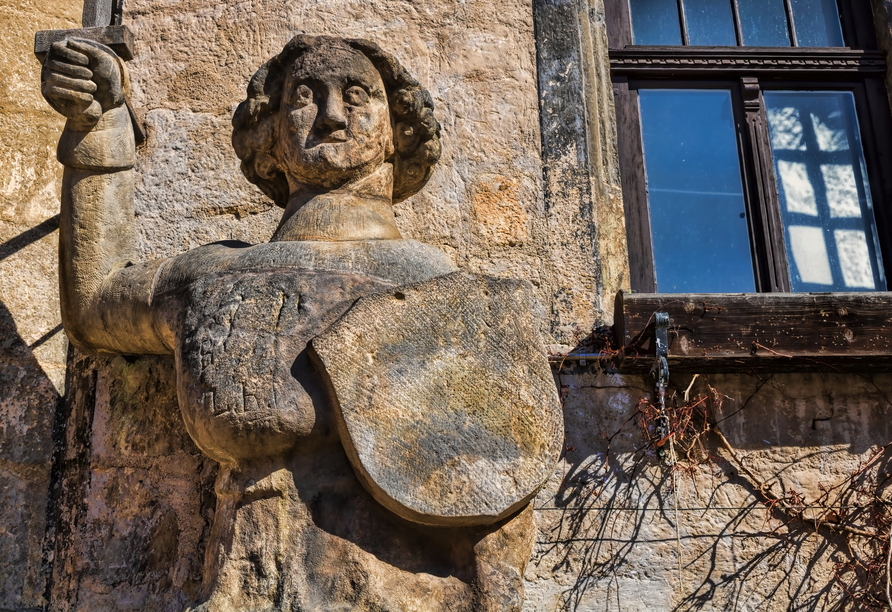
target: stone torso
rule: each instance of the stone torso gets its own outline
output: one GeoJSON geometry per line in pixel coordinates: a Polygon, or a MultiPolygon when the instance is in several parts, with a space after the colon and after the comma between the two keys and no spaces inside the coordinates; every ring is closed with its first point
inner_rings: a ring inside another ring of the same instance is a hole
{"type": "MultiPolygon", "coordinates": [[[[171,262],[164,276],[172,286],[161,299],[171,301],[164,310],[180,313],[170,322],[175,336],[179,402],[187,427],[204,452],[222,463],[218,479],[215,527],[207,547],[216,560],[206,570],[205,594],[192,610],[196,612],[318,611],[389,612],[468,612],[486,609],[484,602],[492,600],[479,575],[489,565],[476,559],[503,558],[507,539],[528,537],[529,517],[506,533],[500,524],[480,529],[432,528],[405,521],[377,503],[358,481],[339,441],[329,401],[307,354],[307,343],[342,316],[360,297],[447,274],[455,269],[440,251],[413,241],[390,240],[347,243],[282,242],[243,248],[224,245],[201,247],[171,262]],[[181,283],[195,268],[204,271],[196,280],[181,283]]],[[[525,559],[507,559],[507,579],[496,591],[509,593],[518,592],[525,559]]],[[[500,603],[493,610],[515,609],[500,603]]]]}
{"type": "Polygon", "coordinates": [[[305,242],[279,242],[245,248],[212,245],[186,255],[172,264],[167,277],[176,278],[184,269],[198,266],[206,272],[167,297],[177,302],[179,315],[174,323],[179,399],[186,426],[203,451],[222,463],[241,463],[307,449],[337,438],[326,398],[305,350],[307,342],[337,320],[359,297],[448,273],[454,268],[440,251],[413,241],[391,240],[341,243],[305,242]]]}

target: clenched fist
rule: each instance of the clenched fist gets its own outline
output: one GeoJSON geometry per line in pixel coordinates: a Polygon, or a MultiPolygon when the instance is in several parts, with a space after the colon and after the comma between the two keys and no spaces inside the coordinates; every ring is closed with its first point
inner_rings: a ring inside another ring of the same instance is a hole
{"type": "Polygon", "coordinates": [[[90,129],[104,113],[125,103],[126,74],[123,64],[111,49],[99,43],[82,39],[68,39],[53,44],[47,54],[41,76],[43,96],[54,109],[69,119],[70,126],[81,129],[90,129]]]}

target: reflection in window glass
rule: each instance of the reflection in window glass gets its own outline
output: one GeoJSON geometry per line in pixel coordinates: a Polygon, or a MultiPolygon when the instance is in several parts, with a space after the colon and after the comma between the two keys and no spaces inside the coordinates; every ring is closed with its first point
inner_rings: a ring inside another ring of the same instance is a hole
{"type": "Polygon", "coordinates": [[[849,92],[764,92],[767,112],[793,291],[847,291],[884,290],[886,285],[876,237],[876,229],[854,104],[854,96],[849,92]]]}
{"type": "Polygon", "coordinates": [[[673,0],[630,0],[630,6],[633,29],[634,44],[641,45],[681,45],[682,41],[677,2],[673,0]]]}
{"type": "Polygon", "coordinates": [[[684,8],[690,45],[711,46],[733,46],[737,44],[731,8],[731,3],[727,0],[684,0],[684,8]]]}
{"type": "Polygon", "coordinates": [[[738,9],[743,37],[743,44],[747,46],[766,46],[787,47],[791,45],[789,34],[785,9],[783,0],[738,0],[738,9]]]}
{"type": "MultiPolygon", "coordinates": [[[[799,225],[791,225],[787,227],[788,244],[797,262],[797,271],[800,283],[823,285],[828,286],[833,284],[833,276],[830,266],[823,230],[818,227],[799,225]]],[[[794,280],[793,287],[794,291],[801,289],[794,280]]]]}
{"type": "Polygon", "coordinates": [[[840,20],[836,0],[791,0],[798,47],[840,47],[844,46],[840,20]]]}
{"type": "Polygon", "coordinates": [[[643,89],[639,91],[643,144],[657,287],[660,292],[753,292],[755,287],[730,90],[675,90],[643,89]]]}
{"type": "Polygon", "coordinates": [[[778,160],[776,164],[778,177],[784,188],[787,210],[794,213],[809,215],[818,217],[818,209],[813,187],[805,164],[797,162],[792,162],[785,160],[778,160]]]}

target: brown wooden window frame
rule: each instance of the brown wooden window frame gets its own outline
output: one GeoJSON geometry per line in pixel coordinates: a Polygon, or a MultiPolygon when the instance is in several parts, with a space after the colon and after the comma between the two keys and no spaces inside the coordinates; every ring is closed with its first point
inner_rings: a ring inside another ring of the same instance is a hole
{"type": "Polygon", "coordinates": [[[613,81],[618,129],[618,145],[626,219],[632,290],[639,292],[656,292],[655,272],[642,149],[637,89],[644,87],[712,88],[721,86],[732,91],[757,292],[787,292],[791,289],[776,181],[772,160],[763,90],[845,90],[854,94],[874,208],[880,253],[886,272],[886,286],[892,288],[892,120],[884,80],[886,65],[884,52],[878,50],[870,8],[866,0],[838,0],[844,39],[849,46],[840,48],[647,46],[633,45],[629,0],[607,0],[605,4],[608,29],[610,66],[613,81]]]}
{"type": "Polygon", "coordinates": [[[892,367],[892,314],[888,292],[843,293],[645,294],[619,292],[615,304],[614,340],[621,348],[614,360],[622,373],[645,374],[653,367],[656,353],[655,312],[667,313],[669,319],[667,364],[671,373],[682,371],[700,373],[750,371],[781,372],[821,371],[826,372],[889,372],[892,367]]]}

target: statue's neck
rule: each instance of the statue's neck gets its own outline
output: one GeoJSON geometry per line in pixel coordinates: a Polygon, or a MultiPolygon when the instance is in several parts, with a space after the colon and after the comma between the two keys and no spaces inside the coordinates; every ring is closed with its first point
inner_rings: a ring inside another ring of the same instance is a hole
{"type": "Polygon", "coordinates": [[[303,189],[292,194],[286,207],[282,220],[270,241],[341,241],[391,239],[401,238],[395,222],[392,206],[393,167],[389,164],[384,164],[373,173],[336,189],[324,191],[303,189]]]}

